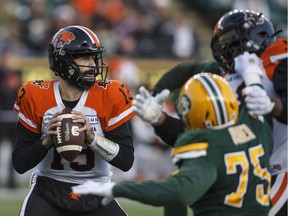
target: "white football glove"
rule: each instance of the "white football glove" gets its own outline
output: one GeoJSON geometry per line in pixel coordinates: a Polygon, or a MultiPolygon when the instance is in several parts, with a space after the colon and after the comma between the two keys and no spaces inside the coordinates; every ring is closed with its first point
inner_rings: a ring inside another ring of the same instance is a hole
{"type": "Polygon", "coordinates": [[[245,97],[245,103],[247,108],[250,115],[264,115],[271,112],[275,105],[275,103],[271,101],[270,97],[269,97],[264,89],[259,86],[255,85],[246,87],[242,90],[242,93],[245,97]]]}
{"type": "Polygon", "coordinates": [[[152,124],[154,124],[158,122],[162,114],[162,110],[164,101],[169,97],[170,91],[167,89],[162,90],[161,92],[154,97],[152,96],[146,88],[142,86],[142,87],[139,88],[139,93],[141,94],[137,94],[134,98],[133,103],[133,108],[134,110],[140,118],[152,124]]]}
{"type": "Polygon", "coordinates": [[[92,194],[104,197],[102,201],[102,205],[106,206],[107,205],[112,201],[114,200],[112,189],[115,184],[114,182],[100,183],[89,180],[84,183],[80,185],[74,186],[72,188],[73,193],[81,195],[82,194],[92,194]]]}
{"type": "Polygon", "coordinates": [[[238,56],[234,59],[235,64],[234,68],[236,73],[240,74],[243,78],[246,86],[249,86],[255,84],[260,84],[262,83],[262,79],[265,70],[262,63],[262,60],[254,53],[251,54],[247,52],[244,52],[244,53],[238,56]]]}

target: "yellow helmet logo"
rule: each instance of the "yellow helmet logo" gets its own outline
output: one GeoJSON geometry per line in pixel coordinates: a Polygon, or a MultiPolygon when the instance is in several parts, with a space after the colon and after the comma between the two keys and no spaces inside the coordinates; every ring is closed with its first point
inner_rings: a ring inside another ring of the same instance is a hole
{"type": "Polygon", "coordinates": [[[219,76],[211,73],[201,73],[194,76],[187,81],[183,86],[180,92],[177,105],[177,109],[184,123],[187,130],[195,129],[212,128],[229,124],[233,124],[237,122],[239,110],[238,105],[237,98],[233,91],[226,80],[219,76]]]}

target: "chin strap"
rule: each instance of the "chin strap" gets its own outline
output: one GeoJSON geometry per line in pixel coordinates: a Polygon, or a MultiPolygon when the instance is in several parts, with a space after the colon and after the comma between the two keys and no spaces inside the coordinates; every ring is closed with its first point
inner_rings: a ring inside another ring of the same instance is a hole
{"type": "Polygon", "coordinates": [[[88,144],[89,147],[95,152],[99,153],[105,161],[109,161],[108,162],[115,158],[119,151],[119,145],[116,143],[102,136],[98,135],[95,132],[95,137],[91,144],[88,144]]]}

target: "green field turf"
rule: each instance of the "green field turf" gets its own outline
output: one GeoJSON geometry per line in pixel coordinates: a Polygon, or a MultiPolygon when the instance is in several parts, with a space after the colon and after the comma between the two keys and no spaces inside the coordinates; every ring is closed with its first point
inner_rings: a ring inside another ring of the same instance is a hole
{"type": "MultiPolygon", "coordinates": [[[[118,199],[122,206],[128,214],[130,216],[159,216],[163,215],[163,212],[162,207],[155,207],[147,205],[142,204],[134,201],[132,201],[125,199],[118,199]]],[[[19,208],[22,202],[22,199],[7,199],[1,198],[0,201],[0,208],[1,216],[17,216],[19,211],[19,208]]],[[[193,216],[191,212],[189,212],[189,216],[193,216]]]]}

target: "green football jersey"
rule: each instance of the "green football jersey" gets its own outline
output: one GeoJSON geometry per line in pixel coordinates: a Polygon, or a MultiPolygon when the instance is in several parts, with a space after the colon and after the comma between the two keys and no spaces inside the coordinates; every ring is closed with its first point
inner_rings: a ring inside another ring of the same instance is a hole
{"type": "MultiPolygon", "coordinates": [[[[270,194],[270,185],[271,177],[268,169],[269,165],[269,156],[272,146],[272,141],[271,130],[268,124],[261,120],[252,118],[248,115],[245,107],[241,107],[238,124],[222,129],[194,130],[188,132],[182,133],[178,138],[175,144],[175,147],[172,153],[176,160],[201,157],[205,157],[208,161],[214,165],[217,171],[217,178],[206,193],[197,201],[191,205],[195,215],[267,215],[269,210],[270,202],[269,196],[270,194]]],[[[202,184],[200,178],[198,184],[202,184]]]]}
{"type": "MultiPolygon", "coordinates": [[[[157,206],[166,206],[164,213],[167,216],[186,216],[186,207],[190,206],[193,210],[195,216],[205,215],[214,216],[226,215],[233,216],[243,216],[268,215],[270,207],[270,185],[271,177],[268,168],[269,158],[272,148],[272,136],[271,128],[264,119],[255,119],[250,116],[245,106],[241,106],[240,110],[239,119],[236,125],[230,126],[222,129],[194,130],[180,134],[177,139],[172,152],[172,158],[179,168],[175,173],[164,180],[156,181],[148,181],[137,183],[130,183],[124,182],[116,184],[113,189],[114,196],[119,197],[125,197],[137,201],[157,206]]],[[[163,76],[154,87],[153,91],[157,93],[166,88],[172,92],[175,100],[178,96],[179,90],[186,81],[194,75],[204,71],[214,73],[219,75],[221,72],[216,62],[191,62],[180,64],[165,74],[163,76]]]]}
{"type": "Polygon", "coordinates": [[[258,119],[254,119],[248,115],[244,105],[240,110],[239,120],[237,124],[223,129],[193,130],[179,135],[172,153],[172,158],[179,168],[175,173],[164,180],[139,182],[140,183],[127,182],[117,183],[113,188],[113,195],[116,197],[123,197],[148,204],[158,206],[168,206],[165,209],[165,216],[185,216],[185,208],[186,206],[190,206],[193,210],[195,216],[203,215],[216,216],[220,215],[239,216],[244,216],[267,215],[270,208],[270,201],[269,197],[270,189],[270,174],[268,170],[269,154],[272,146],[271,129],[267,123],[258,119]],[[181,208],[181,205],[184,209],[180,211],[173,211],[181,208]]]}

